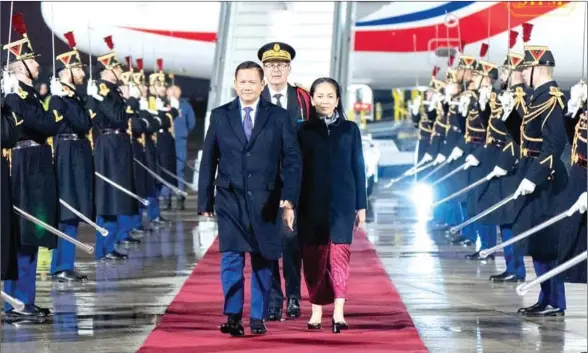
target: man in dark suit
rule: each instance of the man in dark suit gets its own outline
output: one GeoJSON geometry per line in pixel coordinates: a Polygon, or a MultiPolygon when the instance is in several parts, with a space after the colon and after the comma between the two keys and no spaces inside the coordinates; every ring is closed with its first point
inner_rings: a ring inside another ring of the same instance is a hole
{"type": "MultiPolygon", "coordinates": [[[[293,85],[288,84],[288,79],[291,72],[290,64],[296,54],[295,50],[288,44],[280,42],[270,42],[259,49],[258,58],[263,63],[265,74],[268,84],[262,92],[262,98],[288,111],[292,125],[296,126],[301,122],[309,119],[310,109],[310,94],[306,89],[297,84],[293,85]]],[[[287,314],[288,318],[295,318],[300,316],[301,256],[297,238],[296,223],[292,232],[283,227],[281,231],[284,240],[283,249],[283,262],[282,266],[286,295],[288,299],[287,314]]],[[[279,261],[275,261],[273,272],[273,279],[268,320],[277,322],[281,319],[284,296],[281,286],[281,280],[279,266],[279,261]]]]}
{"type": "Polygon", "coordinates": [[[244,296],[244,253],[250,253],[252,266],[250,327],[253,334],[262,334],[267,331],[263,321],[267,316],[273,265],[279,258],[282,247],[279,214],[282,207],[282,218],[287,227],[292,229],[294,221],[293,209],[298,198],[301,178],[301,158],[294,127],[289,122],[288,112],[260,98],[264,84],[262,67],[253,62],[244,62],[238,66],[235,72],[235,89],[239,97],[233,101],[213,110],[209,127],[205,138],[199,176],[198,213],[211,217],[216,210],[218,222],[220,251],[222,252],[221,277],[225,299],[224,314],[228,317],[226,323],[221,326],[221,332],[237,336],[245,335],[242,320],[244,296]]]}

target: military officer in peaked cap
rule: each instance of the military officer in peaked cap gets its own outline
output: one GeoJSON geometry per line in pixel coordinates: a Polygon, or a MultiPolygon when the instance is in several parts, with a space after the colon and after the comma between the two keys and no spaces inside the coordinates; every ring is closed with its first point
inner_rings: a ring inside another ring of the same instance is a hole
{"type": "MultiPolygon", "coordinates": [[[[281,42],[271,42],[262,46],[258,51],[257,55],[263,66],[267,84],[262,93],[262,98],[288,111],[291,122],[295,128],[299,122],[309,119],[310,111],[310,95],[308,91],[298,84],[292,85],[287,82],[292,69],[291,64],[297,53],[292,46],[281,42]]],[[[301,257],[297,239],[296,223],[292,232],[283,225],[282,230],[284,242],[283,251],[283,272],[287,301],[287,317],[295,318],[300,316],[301,257]]],[[[281,286],[281,280],[279,268],[279,261],[276,261],[273,270],[274,276],[269,307],[269,320],[276,321],[281,319],[284,296],[281,286]]]]}
{"type": "MultiPolygon", "coordinates": [[[[49,102],[49,108],[55,115],[60,117],[60,125],[57,134],[54,138],[54,155],[57,177],[59,198],[88,218],[93,218],[94,208],[92,147],[87,136],[91,129],[91,117],[95,115],[86,109],[84,100],[76,94],[76,86],[83,84],[85,75],[79,53],[75,48],[76,44],[73,32],[67,32],[65,36],[71,49],[56,57],[56,77],[51,82],[51,96],[49,102]]],[[[71,243],[59,238],[57,248],[53,251],[51,267],[51,274],[54,279],[61,282],[70,281],[86,281],[87,277],[74,272],[75,246],[71,243]]],[[[63,205],[60,205],[58,223],[60,230],[73,238],[77,238],[79,222],[79,217],[63,205]]]]}
{"type": "MultiPolygon", "coordinates": [[[[5,103],[12,111],[23,119],[21,132],[17,144],[11,150],[11,172],[12,200],[14,205],[38,219],[53,227],[57,227],[57,191],[52,154],[52,147],[47,140],[56,134],[60,125],[61,117],[45,110],[42,105],[39,94],[33,86],[33,81],[38,79],[39,65],[35,59],[38,55],[34,51],[26,32],[26,28],[21,14],[13,16],[13,26],[22,38],[4,46],[8,52],[10,64],[7,69],[11,74],[3,78],[5,103]]],[[[56,236],[40,226],[21,217],[17,225],[20,235],[20,245],[17,252],[18,272],[18,279],[5,281],[4,290],[7,294],[23,302],[26,307],[20,312],[7,303],[4,304],[5,317],[7,321],[31,320],[36,323],[50,315],[50,310],[35,306],[37,258],[39,247],[55,248],[57,244],[56,236]]]]}

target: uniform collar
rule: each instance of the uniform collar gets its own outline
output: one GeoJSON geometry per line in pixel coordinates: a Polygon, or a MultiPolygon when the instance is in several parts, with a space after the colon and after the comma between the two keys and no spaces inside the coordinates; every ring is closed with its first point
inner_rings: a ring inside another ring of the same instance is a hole
{"type": "Polygon", "coordinates": [[[557,83],[553,80],[546,82],[540,86],[536,88],[533,95],[536,97],[537,97],[545,93],[550,91],[550,87],[558,87],[557,83]]]}

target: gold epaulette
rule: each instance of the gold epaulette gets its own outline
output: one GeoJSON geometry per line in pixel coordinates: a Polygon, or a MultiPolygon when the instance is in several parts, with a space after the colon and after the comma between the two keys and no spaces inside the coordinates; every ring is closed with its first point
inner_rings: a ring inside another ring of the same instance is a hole
{"type": "Polygon", "coordinates": [[[52,156],[52,161],[54,158],[54,146],[53,137],[48,137],[47,140],[47,142],[51,148],[52,156]]]}
{"type": "Polygon", "coordinates": [[[523,112],[525,115],[528,112],[527,107],[525,100],[526,93],[522,87],[517,87],[514,92],[514,110],[518,109],[519,106],[522,106],[523,112]]]}
{"type": "Polygon", "coordinates": [[[565,105],[562,99],[562,98],[564,95],[559,88],[560,87],[552,86],[551,85],[549,94],[552,96],[556,97],[557,101],[562,109],[565,109],[565,105]]]}
{"type": "Polygon", "coordinates": [[[309,92],[309,88],[300,83],[296,82],[294,84],[295,87],[300,88],[308,92],[309,92]]]}
{"type": "Polygon", "coordinates": [[[7,149],[3,148],[2,151],[2,157],[7,159],[9,164],[9,175],[11,175],[12,162],[11,157],[12,151],[11,149],[7,149]]]}

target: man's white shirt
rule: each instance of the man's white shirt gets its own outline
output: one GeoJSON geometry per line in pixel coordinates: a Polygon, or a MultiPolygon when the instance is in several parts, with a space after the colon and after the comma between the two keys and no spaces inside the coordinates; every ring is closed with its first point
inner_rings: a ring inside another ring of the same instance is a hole
{"type": "Polygon", "coordinates": [[[280,91],[273,91],[269,85],[268,84],[268,88],[270,95],[271,101],[272,103],[277,105],[277,100],[275,97],[276,94],[281,94],[280,101],[282,108],[287,109],[287,100],[288,102],[287,96],[288,88],[288,84],[286,84],[284,88],[280,91]]]}

